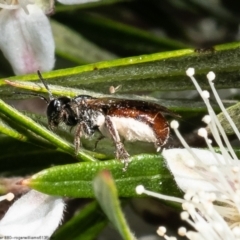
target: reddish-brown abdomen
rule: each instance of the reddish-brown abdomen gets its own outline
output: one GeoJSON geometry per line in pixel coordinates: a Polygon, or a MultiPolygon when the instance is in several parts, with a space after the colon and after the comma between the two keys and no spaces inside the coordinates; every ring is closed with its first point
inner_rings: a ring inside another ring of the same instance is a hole
{"type": "Polygon", "coordinates": [[[131,118],[143,123],[144,123],[150,127],[154,133],[156,138],[155,144],[156,148],[163,146],[166,142],[169,136],[169,125],[167,121],[163,115],[159,112],[154,111],[150,112],[149,110],[147,111],[135,109],[123,108],[110,108],[107,114],[110,116],[120,117],[131,118]]]}

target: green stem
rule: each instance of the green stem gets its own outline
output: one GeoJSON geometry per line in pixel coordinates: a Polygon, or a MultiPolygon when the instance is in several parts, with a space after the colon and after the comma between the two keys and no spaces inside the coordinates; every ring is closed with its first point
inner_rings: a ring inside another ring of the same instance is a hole
{"type": "MultiPolygon", "coordinates": [[[[2,112],[3,113],[10,118],[18,122],[23,126],[30,130],[38,135],[54,144],[56,146],[63,151],[73,155],[75,150],[72,144],[70,144],[64,141],[59,137],[45,128],[41,126],[35,122],[30,118],[29,118],[10,106],[4,102],[5,101],[0,100],[0,108],[2,112]]],[[[77,159],[81,159],[84,161],[88,161],[92,162],[97,160],[82,151],[76,155],[77,159]]]]}

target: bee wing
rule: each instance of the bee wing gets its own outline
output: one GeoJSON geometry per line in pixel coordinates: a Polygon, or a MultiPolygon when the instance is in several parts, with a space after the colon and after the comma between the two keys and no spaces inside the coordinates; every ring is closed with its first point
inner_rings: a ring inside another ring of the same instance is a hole
{"type": "Polygon", "coordinates": [[[117,99],[119,98],[98,98],[96,99],[90,99],[87,101],[90,106],[95,109],[102,109],[104,113],[105,112],[107,113],[109,109],[116,108],[126,108],[131,109],[142,110],[146,112],[160,112],[165,115],[169,115],[176,118],[180,118],[181,116],[173,112],[167,108],[163,106],[156,103],[143,101],[139,100],[117,99]]]}

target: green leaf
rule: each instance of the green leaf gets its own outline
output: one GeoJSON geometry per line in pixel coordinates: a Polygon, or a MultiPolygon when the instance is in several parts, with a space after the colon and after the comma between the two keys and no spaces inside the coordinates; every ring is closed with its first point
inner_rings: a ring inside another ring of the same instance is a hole
{"type": "MultiPolygon", "coordinates": [[[[64,86],[91,90],[99,92],[108,92],[111,85],[115,86],[122,85],[120,92],[155,91],[159,90],[163,91],[195,89],[192,83],[186,75],[185,71],[190,67],[196,67],[196,76],[200,85],[205,88],[209,88],[205,75],[210,70],[214,69],[217,77],[215,82],[216,88],[228,88],[231,86],[239,87],[239,73],[240,43],[233,43],[217,46],[214,51],[210,51],[202,53],[198,53],[191,49],[179,50],[168,52],[145,55],[96,63],[83,66],[50,72],[42,75],[48,82],[58,84],[64,86]]],[[[31,81],[39,81],[37,74],[13,77],[8,79],[14,80],[31,81]]],[[[8,88],[3,88],[6,83],[2,78],[0,84],[4,93],[13,92],[8,88]]]]}
{"type": "MultiPolygon", "coordinates": [[[[202,115],[206,114],[206,106],[203,101],[199,101],[188,99],[160,99],[152,97],[135,95],[131,94],[122,94],[120,95],[114,94],[114,96],[109,94],[103,94],[96,92],[73,88],[57,86],[58,85],[48,85],[52,93],[56,96],[67,96],[74,97],[78,95],[88,95],[101,98],[110,97],[125,99],[130,99],[154,102],[164,106],[170,109],[170,110],[177,111],[182,117],[187,118],[191,117],[194,115],[201,113],[202,115]]],[[[7,84],[18,88],[30,90],[33,92],[46,92],[45,88],[42,84],[38,84],[30,82],[18,81],[12,81],[6,80],[7,84]]],[[[231,101],[231,102],[222,100],[226,106],[230,106],[237,101],[231,101]]],[[[219,107],[217,103],[212,103],[212,107],[213,107],[215,111],[219,111],[219,107]]],[[[28,95],[27,91],[26,94],[19,94],[14,97],[21,99],[24,95],[28,95]]],[[[44,118],[40,116],[37,116],[37,119],[44,118]]],[[[32,116],[35,120],[34,114],[32,116]]],[[[101,158],[100,156],[96,158],[101,158]]],[[[31,94],[31,92],[28,93],[31,94]]]]}
{"type": "Polygon", "coordinates": [[[9,126],[8,122],[9,120],[6,121],[6,118],[4,116],[3,114],[2,117],[0,113],[0,132],[11,137],[24,142],[28,142],[30,140],[26,135],[22,134],[18,131],[10,126],[9,126]],[[5,119],[4,121],[4,117],[5,119]]]}
{"type": "Polygon", "coordinates": [[[123,214],[121,210],[120,203],[118,199],[118,195],[116,187],[113,179],[109,171],[105,170],[101,172],[96,177],[93,182],[95,196],[103,210],[108,217],[111,222],[119,232],[123,239],[128,240],[134,240],[136,239],[131,232],[128,226],[123,214]]]}
{"type": "MultiPolygon", "coordinates": [[[[27,117],[4,102],[4,101],[0,100],[0,111],[8,117],[13,120],[16,121],[24,127],[30,130],[45,139],[49,141],[58,147],[59,147],[59,150],[63,151],[72,155],[74,155],[74,151],[75,151],[73,146],[62,139],[53,133],[49,131],[35,122],[30,118],[27,117]]],[[[86,161],[95,161],[95,159],[82,151],[80,151],[77,155],[78,158],[83,160],[86,161]]]]}
{"type": "MultiPolygon", "coordinates": [[[[0,133],[4,134],[10,137],[20,141],[23,142],[30,143],[34,145],[49,149],[56,149],[53,144],[50,143],[44,139],[36,136],[37,135],[30,131],[29,130],[28,128],[24,128],[23,126],[18,124],[18,122],[16,118],[13,118],[11,119],[2,114],[0,114],[0,133]]],[[[1,149],[3,150],[2,152],[6,149],[1,149]]],[[[33,114],[30,115],[33,116],[33,114]]]]}
{"type": "Polygon", "coordinates": [[[106,225],[108,222],[106,218],[102,212],[99,206],[96,201],[94,201],[86,206],[82,209],[66,223],[56,231],[52,237],[53,239],[58,240],[66,239],[89,240],[95,239],[102,230],[106,225]]]}
{"type": "Polygon", "coordinates": [[[77,4],[63,5],[59,5],[59,4],[56,6],[56,10],[57,12],[64,11],[64,12],[78,9],[87,8],[87,9],[93,7],[102,6],[110,4],[112,4],[120,2],[125,2],[130,1],[132,0],[99,0],[97,1],[85,1],[81,3],[77,4]]]}
{"type": "Polygon", "coordinates": [[[76,163],[77,159],[65,153],[57,151],[54,149],[38,147],[34,144],[30,143],[22,142],[13,138],[0,134],[0,143],[1,149],[0,164],[0,168],[1,176],[23,176],[35,173],[42,170],[42,169],[50,167],[54,165],[64,164],[71,163],[76,163]]]}
{"type": "Polygon", "coordinates": [[[180,196],[182,195],[165,164],[165,163],[161,155],[142,154],[140,155],[133,156],[126,172],[123,171],[124,164],[119,161],[113,160],[97,162],[85,162],[74,164],[70,164],[62,166],[58,166],[47,169],[34,175],[30,178],[23,181],[23,184],[42,192],[52,195],[57,195],[71,197],[84,197],[82,198],[94,197],[92,182],[96,175],[102,170],[107,169],[111,172],[115,182],[120,197],[139,197],[135,191],[136,186],[143,185],[146,189],[175,196],[180,196]]]}
{"type": "MultiPolygon", "coordinates": [[[[240,103],[238,103],[226,109],[230,117],[231,117],[237,128],[238,129],[240,129],[240,118],[239,120],[240,112],[240,103]]],[[[226,118],[224,114],[222,112],[217,115],[217,116],[226,133],[226,134],[230,135],[235,134],[235,133],[232,128],[229,122],[226,118]]]]}
{"type": "MultiPolygon", "coordinates": [[[[155,34],[145,30],[111,19],[108,17],[104,17],[99,15],[86,13],[83,12],[77,16],[77,20],[70,25],[72,26],[88,39],[107,49],[111,49],[117,53],[121,56],[128,55],[126,56],[133,55],[146,54],[151,53],[170,50],[180,49],[189,47],[189,45],[184,44],[176,40],[166,37],[160,37],[155,34]]],[[[62,17],[67,15],[64,15],[59,14],[56,16],[59,21],[65,22],[62,17]]],[[[72,18],[71,14],[69,14],[67,19],[71,20],[72,18]]],[[[118,9],[115,9],[115,11],[113,10],[117,14],[118,9]]]]}
{"type": "Polygon", "coordinates": [[[56,46],[56,53],[64,58],[69,60],[77,64],[84,64],[89,63],[106,60],[110,60],[116,58],[116,55],[111,53],[106,50],[104,50],[92,43],[88,41],[83,37],[76,32],[72,30],[64,25],[52,20],[51,21],[51,25],[53,32],[55,42],[56,46]],[[64,32],[66,34],[61,34],[64,32]]]}

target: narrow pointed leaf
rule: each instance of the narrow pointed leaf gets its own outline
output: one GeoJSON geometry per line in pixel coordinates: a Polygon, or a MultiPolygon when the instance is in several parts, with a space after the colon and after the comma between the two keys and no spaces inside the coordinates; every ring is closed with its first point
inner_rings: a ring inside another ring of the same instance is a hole
{"type": "Polygon", "coordinates": [[[17,140],[13,138],[4,135],[0,135],[1,156],[0,157],[0,168],[1,176],[23,176],[35,173],[42,170],[42,169],[47,168],[56,164],[57,165],[71,163],[76,163],[77,159],[65,153],[57,151],[54,149],[39,147],[35,145],[17,140]]]}
{"type": "Polygon", "coordinates": [[[4,134],[21,141],[25,142],[29,141],[29,139],[26,135],[22,134],[7,124],[7,122],[2,119],[2,115],[0,118],[0,133],[4,134]]]}
{"type": "Polygon", "coordinates": [[[106,226],[107,222],[108,222],[106,217],[105,217],[96,201],[94,201],[82,209],[65,224],[55,232],[52,238],[56,240],[68,239],[89,240],[95,239],[98,235],[101,230],[106,226]]]}
{"type": "MultiPolygon", "coordinates": [[[[18,122],[18,123],[32,131],[47,140],[54,144],[62,150],[72,155],[74,155],[74,147],[59,137],[38,124],[31,119],[27,117],[10,106],[4,102],[5,101],[0,100],[0,108],[1,112],[11,119],[19,121],[18,122]]],[[[77,156],[81,159],[81,158],[86,161],[95,161],[95,159],[81,151],[82,152],[79,152],[77,156]]]]}
{"type": "Polygon", "coordinates": [[[116,55],[112,54],[106,50],[104,50],[95,45],[95,44],[88,41],[77,33],[64,25],[52,20],[51,21],[51,25],[53,32],[55,42],[56,46],[56,53],[66,59],[78,64],[84,64],[101,61],[106,60],[110,60],[116,58],[116,55]],[[61,33],[65,33],[64,35],[61,33]]]}
{"type": "MultiPolygon", "coordinates": [[[[173,39],[166,37],[160,37],[150,31],[148,31],[132,26],[128,24],[122,23],[109,18],[97,15],[90,14],[82,12],[82,14],[77,16],[77,24],[75,23],[72,24],[75,29],[79,29],[82,34],[92,41],[93,41],[107,49],[111,49],[122,56],[127,55],[135,55],[151,53],[186,48],[190,46],[173,39]],[[107,35],[104,33],[108,33],[107,35]]],[[[64,22],[63,15],[57,16],[58,20],[64,22]]],[[[118,12],[118,9],[113,10],[113,14],[118,12]]],[[[69,19],[72,19],[72,15],[68,14],[69,19]]]]}
{"type": "MultiPolygon", "coordinates": [[[[174,111],[181,112],[181,115],[187,113],[189,118],[189,112],[199,113],[201,112],[202,114],[206,113],[206,107],[203,101],[199,101],[188,99],[160,99],[152,97],[135,95],[131,94],[120,94],[122,95],[114,94],[115,95],[108,94],[104,94],[97,92],[90,91],[82,89],[71,88],[67,87],[63,87],[55,85],[48,85],[52,93],[56,96],[67,96],[74,97],[78,95],[88,95],[101,98],[107,97],[111,97],[124,99],[131,99],[147,101],[151,102],[155,102],[168,108],[174,111]]],[[[32,92],[38,92],[47,93],[45,87],[41,84],[30,82],[5,80],[6,83],[14,87],[23,89],[30,90],[29,95],[32,92]]],[[[28,92],[25,92],[25,94],[19,94],[15,96],[16,99],[20,99],[24,97],[28,96],[28,92]]],[[[232,100],[231,102],[222,100],[226,106],[230,106],[237,102],[232,100]]],[[[217,111],[219,111],[219,107],[216,103],[212,103],[213,108],[217,111]]]]}
{"type": "Polygon", "coordinates": [[[68,5],[58,5],[56,8],[57,12],[62,11],[77,10],[75,9],[87,8],[99,6],[103,6],[105,5],[112,4],[120,2],[128,1],[130,0],[89,0],[91,1],[85,0],[81,1],[77,0],[70,1],[66,0],[61,0],[58,2],[65,4],[70,4],[68,5]],[[72,4],[75,2],[75,3],[73,6],[72,4]],[[76,5],[77,4],[79,5],[76,5]]]}
{"type": "Polygon", "coordinates": [[[112,160],[90,163],[85,162],[53,167],[45,170],[34,175],[29,179],[24,180],[23,184],[37,190],[48,194],[72,197],[94,197],[92,182],[96,175],[101,171],[105,169],[111,171],[113,177],[120,197],[129,197],[138,196],[135,191],[136,185],[143,185],[148,189],[154,191],[172,195],[181,196],[181,192],[176,185],[168,169],[166,168],[165,163],[161,155],[142,154],[144,155],[138,155],[131,158],[132,162],[130,163],[126,172],[123,171],[123,165],[120,161],[112,160]]]}
{"type": "MultiPolygon", "coordinates": [[[[186,69],[190,67],[195,67],[196,71],[196,76],[200,85],[205,88],[209,88],[205,75],[210,70],[214,69],[217,76],[215,84],[217,88],[228,88],[231,86],[239,87],[239,68],[240,64],[238,60],[240,55],[240,43],[233,43],[217,46],[212,50],[202,53],[195,52],[194,49],[188,49],[138,56],[96,63],[68,69],[54,71],[42,75],[49,83],[56,83],[61,86],[74,87],[96,91],[109,92],[110,85],[117,86],[121,84],[124,87],[118,92],[141,91],[154,91],[159,90],[164,91],[175,90],[194,89],[194,86],[185,73],[186,69]]],[[[33,75],[28,75],[9,78],[9,80],[39,81],[37,74],[33,75]]],[[[12,89],[1,87],[5,93],[12,92],[12,89]]],[[[6,82],[2,79],[0,85],[6,85],[6,82]]]]}
{"type": "MultiPolygon", "coordinates": [[[[53,144],[50,143],[44,139],[36,136],[36,135],[27,128],[25,128],[21,125],[19,125],[17,119],[11,119],[2,114],[0,114],[0,133],[4,134],[8,136],[18,140],[22,142],[30,143],[34,145],[49,149],[56,149],[53,144]]],[[[37,121],[39,120],[38,118],[37,121]]]]}
{"type": "MultiPolygon", "coordinates": [[[[228,113],[236,125],[238,130],[239,128],[240,130],[240,118],[239,120],[240,112],[240,103],[238,103],[226,109],[228,113]]],[[[223,113],[222,112],[217,115],[217,116],[220,122],[223,127],[225,132],[230,135],[233,134],[235,134],[231,126],[223,113]]]]}
{"type": "Polygon", "coordinates": [[[119,232],[123,239],[128,240],[134,240],[136,239],[133,234],[130,230],[125,219],[121,209],[117,191],[116,186],[112,177],[109,171],[105,170],[104,170],[97,175],[93,182],[94,192],[97,200],[104,212],[107,216],[110,221],[115,227],[119,232]]]}

